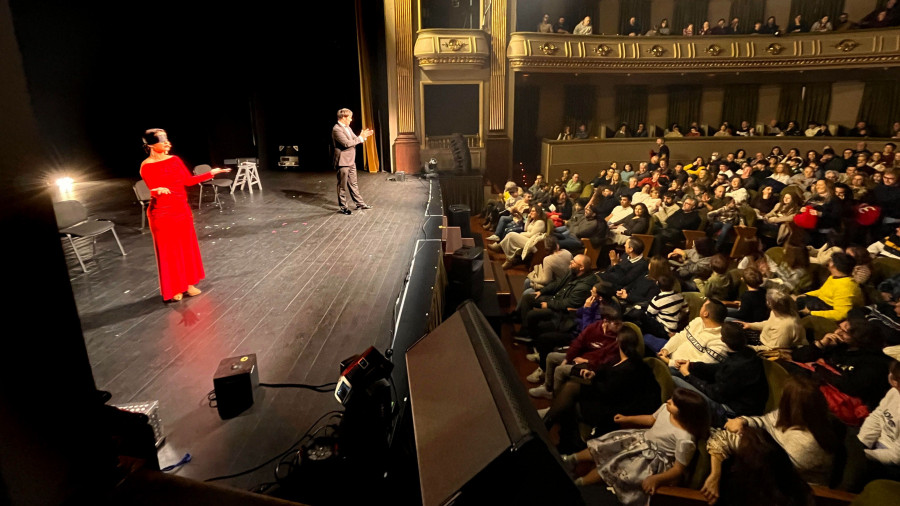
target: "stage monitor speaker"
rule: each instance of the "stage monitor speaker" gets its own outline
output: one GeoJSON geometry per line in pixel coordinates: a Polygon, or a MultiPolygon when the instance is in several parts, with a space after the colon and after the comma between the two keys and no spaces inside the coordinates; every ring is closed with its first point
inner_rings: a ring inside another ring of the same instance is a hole
{"type": "Polygon", "coordinates": [[[254,402],[254,390],[259,384],[259,375],[255,353],[241,356],[227,358],[222,360],[218,367],[213,380],[215,392],[216,403],[219,415],[223,419],[233,418],[250,407],[254,402]]]}
{"type": "Polygon", "coordinates": [[[484,260],[483,248],[475,246],[473,247],[463,247],[455,251],[449,261],[448,278],[449,282],[446,289],[445,314],[449,314],[466,299],[478,300],[482,297],[484,289],[484,260]]]}
{"type": "Polygon", "coordinates": [[[502,344],[474,303],[467,301],[445,322],[412,346],[406,353],[412,413],[423,505],[523,504],[548,505],[584,504],[579,491],[564,469],[560,459],[502,344]]]}
{"type": "Polygon", "coordinates": [[[448,211],[448,225],[452,227],[459,227],[461,232],[461,237],[472,237],[470,222],[470,216],[471,210],[469,206],[464,204],[454,204],[449,206],[448,211]]]}

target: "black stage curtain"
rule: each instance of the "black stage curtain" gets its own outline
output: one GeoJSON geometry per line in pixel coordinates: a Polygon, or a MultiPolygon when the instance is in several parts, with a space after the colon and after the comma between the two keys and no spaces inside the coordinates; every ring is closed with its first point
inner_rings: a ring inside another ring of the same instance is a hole
{"type": "Polygon", "coordinates": [[[646,123],[648,111],[648,92],[646,86],[637,86],[625,85],[615,87],[616,98],[615,109],[616,125],[613,126],[616,130],[623,122],[628,125],[629,131],[633,133],[636,129],[639,123],[646,123]]]}
{"type": "Polygon", "coordinates": [[[635,17],[637,23],[641,28],[642,34],[649,30],[653,23],[650,18],[651,10],[651,4],[650,0],[619,0],[619,34],[623,34],[627,31],[628,22],[631,17],[635,17]]]}
{"type": "MultiPolygon", "coordinates": [[[[515,164],[523,163],[527,171],[532,171],[536,174],[540,164],[541,137],[537,131],[540,99],[540,90],[539,86],[522,85],[516,87],[515,93],[514,112],[513,156],[515,164]]],[[[562,125],[557,125],[558,130],[544,132],[547,138],[555,139],[562,129],[562,125]]]]}
{"type": "Polygon", "coordinates": [[[741,125],[741,121],[746,120],[750,122],[751,126],[755,126],[757,121],[757,117],[759,94],[759,84],[742,84],[725,87],[722,115],[722,122],[726,121],[735,128],[741,125]]]}
{"type": "Polygon", "coordinates": [[[827,121],[830,108],[832,88],[831,83],[815,83],[811,84],[783,84],[781,91],[778,109],[778,119],[783,123],[794,119],[801,130],[805,130],[808,122],[813,121],[822,123],[827,121]]]}
{"type": "Polygon", "coordinates": [[[900,117],[900,87],[896,81],[873,81],[866,82],[857,120],[866,121],[871,131],[870,136],[890,136],[894,122],[900,117]]]}
{"type": "Polygon", "coordinates": [[[799,13],[802,17],[802,22],[807,30],[811,27],[814,22],[827,15],[832,24],[836,22],[838,17],[844,10],[845,0],[791,0],[790,18],[785,26],[793,21],[793,18],[799,13]]]}
{"type": "Polygon", "coordinates": [[[739,33],[750,33],[756,22],[760,22],[765,23],[766,18],[765,14],[766,0],[732,0],[730,11],[730,20],[736,17],[739,19],[738,29],[739,33]]]}
{"type": "Polygon", "coordinates": [[[702,86],[678,86],[668,86],[668,101],[667,120],[666,129],[670,128],[673,123],[678,123],[683,134],[687,132],[687,127],[691,122],[700,121],[700,113],[702,93],[702,86]]]}
{"type": "Polygon", "coordinates": [[[702,26],[703,22],[708,20],[708,0],[675,0],[673,18],[671,23],[673,34],[681,34],[682,30],[690,24],[694,24],[694,33],[696,34],[702,26]]]}
{"type": "Polygon", "coordinates": [[[594,124],[594,119],[596,111],[597,95],[596,87],[591,85],[567,85],[564,89],[564,118],[565,124],[572,126],[573,134],[581,123],[585,124],[590,135],[596,135],[594,124]]]}

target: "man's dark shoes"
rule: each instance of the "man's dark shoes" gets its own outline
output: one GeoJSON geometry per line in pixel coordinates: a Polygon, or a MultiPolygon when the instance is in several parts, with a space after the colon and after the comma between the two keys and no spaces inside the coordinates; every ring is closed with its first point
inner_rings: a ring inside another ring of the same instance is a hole
{"type": "Polygon", "coordinates": [[[348,215],[352,214],[351,210],[347,208],[343,207],[341,208],[340,208],[338,212],[343,214],[348,215]]]}
{"type": "Polygon", "coordinates": [[[372,206],[365,204],[361,205],[357,205],[356,208],[358,210],[363,210],[372,209],[372,206]]]}

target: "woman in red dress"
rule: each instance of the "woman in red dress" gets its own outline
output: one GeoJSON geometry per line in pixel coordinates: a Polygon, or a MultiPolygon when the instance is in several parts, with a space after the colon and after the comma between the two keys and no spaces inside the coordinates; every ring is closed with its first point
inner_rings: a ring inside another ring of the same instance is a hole
{"type": "Polygon", "coordinates": [[[144,133],[144,148],[150,156],[142,162],[140,173],[151,192],[151,201],[148,211],[148,220],[153,239],[158,268],[161,293],[164,300],[180,301],[185,291],[190,297],[202,293],[194,285],[205,276],[192,215],[187,199],[186,186],[198,184],[230,169],[213,169],[208,173],[192,176],[180,158],[169,154],[171,146],[163,129],[150,129],[144,133]]]}

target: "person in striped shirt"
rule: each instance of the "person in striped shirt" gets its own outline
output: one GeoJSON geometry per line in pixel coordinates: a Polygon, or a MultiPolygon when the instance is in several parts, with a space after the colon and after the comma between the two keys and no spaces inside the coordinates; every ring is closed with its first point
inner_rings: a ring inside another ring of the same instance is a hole
{"type": "Polygon", "coordinates": [[[644,326],[645,333],[667,338],[677,332],[682,309],[685,303],[683,296],[674,291],[675,280],[671,275],[662,274],[657,281],[660,293],[652,298],[646,310],[647,317],[644,326]]]}

